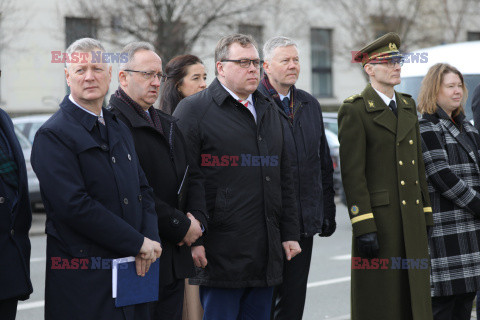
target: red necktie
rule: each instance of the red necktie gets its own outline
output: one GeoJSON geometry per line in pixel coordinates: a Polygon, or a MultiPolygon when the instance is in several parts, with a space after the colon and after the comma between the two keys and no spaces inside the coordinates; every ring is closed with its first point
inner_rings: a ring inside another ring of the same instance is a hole
{"type": "Polygon", "coordinates": [[[248,100],[244,100],[238,99],[238,101],[246,107],[248,107],[248,100]]]}

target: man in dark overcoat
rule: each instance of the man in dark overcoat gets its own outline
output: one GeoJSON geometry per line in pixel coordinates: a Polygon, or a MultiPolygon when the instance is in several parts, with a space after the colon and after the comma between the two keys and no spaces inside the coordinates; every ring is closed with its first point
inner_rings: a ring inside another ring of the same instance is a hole
{"type": "Polygon", "coordinates": [[[0,249],[0,318],[7,320],[15,320],[18,301],[28,299],[33,290],[30,278],[30,254],[31,248],[28,233],[31,226],[32,217],[29,198],[26,166],[24,157],[21,147],[15,134],[13,123],[8,115],[4,110],[0,109],[0,249]]]}
{"type": "Polygon", "coordinates": [[[352,245],[351,320],[393,319],[432,320],[429,274],[429,262],[427,238],[427,227],[433,224],[431,207],[428,193],[415,103],[411,96],[394,91],[394,86],[400,83],[401,60],[399,35],[390,32],[355,53],[355,60],[362,63],[370,80],[363,92],[346,99],[338,114],[341,172],[353,230],[352,245]]]}
{"type": "Polygon", "coordinates": [[[161,253],[152,191],[139,164],[132,137],[127,127],[110,112],[101,107],[111,79],[111,66],[92,56],[92,52],[106,52],[100,42],[94,39],[84,38],[73,42],[65,52],[70,56],[84,57],[66,65],[65,75],[72,94],[65,97],[58,111],[37,131],[32,152],[32,165],[40,181],[41,192],[47,216],[46,228],[47,238],[47,264],[45,290],[45,319],[98,319],[113,320],[148,319],[148,303],[117,308],[112,293],[112,280],[111,259],[134,255],[137,275],[144,276],[150,265],[161,253]]]}
{"type": "Polygon", "coordinates": [[[135,142],[135,147],[143,170],[154,192],[155,206],[158,219],[158,226],[163,248],[160,266],[160,277],[159,300],[153,303],[152,319],[181,320],[183,304],[185,281],[184,279],[194,275],[194,267],[190,247],[202,234],[202,230],[207,224],[201,201],[194,201],[202,197],[203,193],[199,196],[195,194],[201,191],[201,187],[187,174],[187,152],[185,141],[172,116],[168,115],[153,107],[153,103],[157,100],[162,77],[162,62],[151,44],[143,42],[132,42],[121,51],[129,60],[120,66],[119,77],[120,86],[110,99],[109,109],[129,127],[135,142]],[[183,181],[185,185],[185,196],[189,197],[188,208],[179,208],[178,193],[183,181]]]}
{"type": "Polygon", "coordinates": [[[298,220],[291,173],[284,143],[282,125],[276,108],[270,100],[256,90],[259,84],[260,60],[254,40],[249,36],[238,34],[224,37],[218,42],[215,52],[216,70],[217,77],[207,89],[182,100],[173,114],[180,119],[179,126],[185,136],[192,158],[200,169],[192,173],[203,181],[208,219],[208,231],[202,238],[208,263],[204,269],[198,269],[197,276],[189,281],[200,286],[200,295],[204,312],[204,319],[269,319],[273,287],[282,282],[283,258],[290,259],[300,252],[298,220]]]}
{"type": "Polygon", "coordinates": [[[264,46],[264,66],[265,74],[258,90],[272,99],[281,117],[284,130],[284,137],[285,145],[288,150],[294,181],[294,187],[300,226],[300,245],[303,252],[291,261],[285,261],[283,283],[275,288],[273,300],[272,313],[272,319],[301,320],[303,315],[313,244],[313,237],[316,233],[323,237],[331,236],[336,229],[333,178],[333,165],[324,129],[322,111],[317,99],[308,93],[295,87],[300,71],[300,64],[297,44],[291,39],[279,36],[269,39],[264,46]]]}

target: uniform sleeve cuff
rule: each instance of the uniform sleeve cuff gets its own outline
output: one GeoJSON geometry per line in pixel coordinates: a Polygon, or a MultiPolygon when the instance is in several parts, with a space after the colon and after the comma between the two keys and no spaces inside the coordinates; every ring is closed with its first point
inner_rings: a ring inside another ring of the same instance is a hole
{"type": "Polygon", "coordinates": [[[353,218],[351,220],[353,231],[354,236],[357,237],[364,234],[374,232],[378,231],[377,230],[374,218],[373,213],[365,213],[367,214],[360,215],[353,218]]]}

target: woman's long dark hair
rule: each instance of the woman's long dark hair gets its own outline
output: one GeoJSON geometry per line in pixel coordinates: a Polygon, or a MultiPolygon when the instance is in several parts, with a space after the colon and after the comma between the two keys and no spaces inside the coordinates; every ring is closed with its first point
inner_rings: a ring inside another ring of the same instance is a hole
{"type": "Polygon", "coordinates": [[[180,101],[184,97],[178,89],[178,88],[182,83],[184,78],[187,74],[187,70],[189,66],[199,63],[203,64],[203,62],[196,56],[189,54],[188,54],[175,57],[168,62],[165,68],[165,73],[167,77],[166,81],[162,85],[160,95],[159,108],[167,114],[172,114],[180,101]]]}

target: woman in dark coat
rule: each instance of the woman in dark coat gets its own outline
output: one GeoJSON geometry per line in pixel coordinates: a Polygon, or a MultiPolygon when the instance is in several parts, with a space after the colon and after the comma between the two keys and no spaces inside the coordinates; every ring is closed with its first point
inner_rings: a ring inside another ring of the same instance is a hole
{"type": "Polygon", "coordinates": [[[477,131],[465,117],[463,105],[467,97],[467,92],[462,74],[455,68],[447,64],[440,63],[431,67],[424,79],[420,91],[418,109],[422,116],[420,123],[423,154],[429,186],[429,191],[433,212],[434,224],[429,241],[431,260],[431,290],[434,319],[470,319],[473,299],[480,286],[480,168],[480,137],[477,131]]]}
{"type": "MultiPolygon", "coordinates": [[[[183,98],[201,91],[206,88],[206,75],[205,68],[202,61],[198,57],[188,54],[175,57],[169,61],[165,68],[166,80],[162,85],[160,99],[160,107],[166,114],[172,114],[178,104],[183,98]]],[[[183,320],[201,320],[203,313],[199,297],[199,289],[197,285],[189,285],[186,278],[185,287],[185,292],[183,312],[183,320]]],[[[192,253],[195,263],[198,267],[202,267],[202,261],[200,261],[200,256],[205,255],[203,246],[194,246],[192,248],[192,253]]],[[[207,264],[206,258],[203,262],[203,267],[207,264]]]]}

